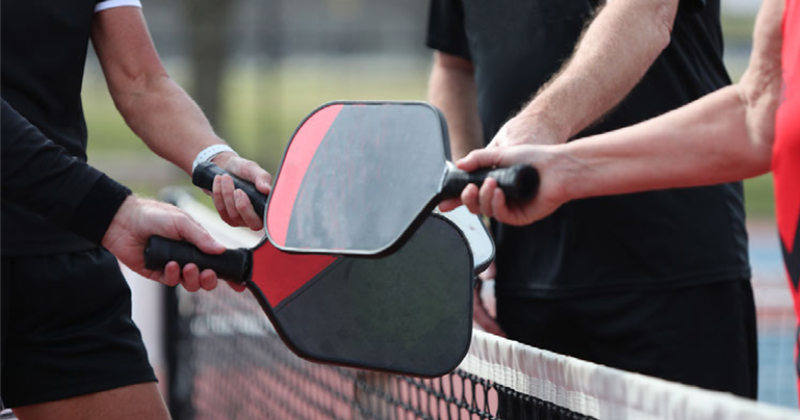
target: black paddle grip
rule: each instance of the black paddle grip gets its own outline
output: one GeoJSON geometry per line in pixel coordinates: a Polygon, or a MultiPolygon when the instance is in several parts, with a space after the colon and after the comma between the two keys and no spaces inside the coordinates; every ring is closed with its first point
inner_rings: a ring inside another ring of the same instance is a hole
{"type": "Polygon", "coordinates": [[[455,198],[460,196],[462,191],[469,184],[476,184],[479,188],[486,178],[492,178],[496,180],[499,186],[503,191],[508,201],[518,203],[529,201],[535,197],[538,191],[540,180],[538,170],[533,166],[521,164],[505,168],[489,169],[468,172],[452,167],[448,171],[442,190],[442,197],[447,198],[455,198]]]}
{"type": "Polygon", "coordinates": [[[241,189],[248,196],[255,211],[263,221],[267,200],[267,196],[256,189],[255,185],[249,182],[227,172],[211,162],[203,162],[196,167],[192,175],[192,181],[194,185],[205,189],[211,191],[213,187],[214,176],[227,174],[233,178],[234,184],[237,189],[241,189]]]}
{"type": "Polygon", "coordinates": [[[213,269],[219,278],[241,284],[249,277],[250,261],[249,251],[243,249],[227,250],[223,254],[215,255],[206,254],[188,242],[178,241],[157,236],[151,236],[144,251],[145,267],[151,270],[163,270],[166,264],[171,261],[175,261],[182,267],[189,263],[195,263],[201,271],[205,269],[213,269]]]}

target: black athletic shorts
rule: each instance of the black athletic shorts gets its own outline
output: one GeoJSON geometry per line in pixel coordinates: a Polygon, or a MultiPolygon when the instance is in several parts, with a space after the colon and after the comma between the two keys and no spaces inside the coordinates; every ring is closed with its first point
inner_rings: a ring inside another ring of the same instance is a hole
{"type": "Polygon", "coordinates": [[[604,365],[714,390],[723,391],[750,398],[756,399],[758,370],[756,316],[752,290],[749,280],[739,280],[713,283],[685,288],[640,292],[618,292],[592,296],[561,299],[538,299],[497,296],[498,322],[511,339],[551,351],[604,365]]]}
{"type": "Polygon", "coordinates": [[[131,293],[115,258],[103,248],[83,252],[45,256],[2,256],[2,376],[2,400],[8,408],[58,400],[155,380],[139,331],[131,319],[131,293]]]}

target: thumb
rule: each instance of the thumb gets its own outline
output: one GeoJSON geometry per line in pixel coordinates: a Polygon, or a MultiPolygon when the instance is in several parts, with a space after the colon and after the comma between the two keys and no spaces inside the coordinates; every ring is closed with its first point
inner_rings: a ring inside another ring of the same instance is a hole
{"type": "Polygon", "coordinates": [[[188,216],[184,215],[176,220],[176,225],[180,239],[186,240],[199,248],[202,252],[215,255],[223,253],[227,248],[217,241],[201,226],[188,216]]]}
{"type": "Polygon", "coordinates": [[[474,150],[465,157],[456,162],[457,167],[468,172],[471,172],[481,168],[488,167],[498,166],[502,159],[502,153],[500,148],[493,148],[489,149],[474,150]]]}

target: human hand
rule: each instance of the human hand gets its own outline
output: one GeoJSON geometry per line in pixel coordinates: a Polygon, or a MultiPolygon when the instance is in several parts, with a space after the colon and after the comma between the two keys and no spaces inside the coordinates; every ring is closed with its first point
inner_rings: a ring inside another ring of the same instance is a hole
{"type": "Polygon", "coordinates": [[[495,135],[487,148],[506,147],[530,144],[547,145],[561,144],[567,141],[568,135],[560,132],[555,126],[535,116],[532,116],[524,113],[520,113],[505,123],[495,135]]]}
{"type": "Polygon", "coordinates": [[[540,177],[540,186],[536,197],[529,202],[510,205],[506,202],[505,196],[493,178],[486,179],[480,188],[473,184],[468,185],[463,191],[459,199],[443,201],[439,206],[442,211],[448,211],[462,203],[474,214],[481,213],[504,223],[515,225],[525,225],[546,217],[569,199],[565,178],[567,173],[560,170],[558,148],[563,146],[543,146],[524,145],[502,148],[496,147],[474,151],[456,163],[459,168],[469,172],[488,167],[506,167],[518,164],[530,164],[538,169],[540,177]]]}
{"type": "MultiPolygon", "coordinates": [[[[177,207],[157,201],[139,198],[131,194],[123,203],[117,212],[103,238],[102,245],[118,258],[121,262],[140,275],[169,286],[183,285],[186,290],[192,292],[200,289],[211,290],[217,286],[219,280],[213,270],[207,269],[201,272],[195,264],[188,264],[181,268],[176,261],[169,262],[162,271],[148,270],[144,265],[144,250],[149,237],[156,235],[172,239],[188,241],[207,254],[219,254],[225,251],[225,247],[216,241],[198,223],[177,207]]],[[[235,290],[244,290],[244,286],[232,285],[235,290]]]]}
{"type": "Polygon", "coordinates": [[[474,290],[473,309],[473,322],[481,327],[485,331],[502,337],[506,337],[506,335],[495,319],[483,303],[481,295],[483,281],[494,279],[496,271],[494,261],[486,270],[479,274],[478,284],[474,290]]]}
{"type": "MultiPolygon", "coordinates": [[[[215,177],[211,194],[215,207],[223,220],[231,226],[246,226],[254,230],[259,230],[263,228],[263,219],[257,215],[247,195],[242,191],[236,189],[232,178],[227,175],[215,177]]],[[[212,160],[215,164],[226,171],[254,184],[257,190],[266,195],[270,193],[272,179],[271,175],[254,162],[240,157],[232,153],[222,153],[212,160]]]]}

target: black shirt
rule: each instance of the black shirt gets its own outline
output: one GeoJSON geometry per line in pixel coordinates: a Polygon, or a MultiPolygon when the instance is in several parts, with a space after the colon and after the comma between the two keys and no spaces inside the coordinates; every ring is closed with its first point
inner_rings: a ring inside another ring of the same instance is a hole
{"type": "MultiPolygon", "coordinates": [[[[495,227],[498,296],[566,296],[602,290],[664,288],[714,281],[746,278],[750,277],[741,183],[707,187],[662,191],[578,200],[566,204],[548,218],[528,226],[514,227],[500,224],[495,227]]],[[[569,58],[587,21],[593,15],[597,0],[432,0],[427,41],[428,47],[468,59],[474,64],[480,116],[486,143],[569,58]]],[[[719,0],[684,1],[680,6],[669,45],[625,100],[598,123],[576,136],[580,137],[624,127],[667,112],[730,83],[722,59],[723,42],[719,18],[719,0]]]]}
{"type": "MultiPolygon", "coordinates": [[[[98,0],[67,1],[53,0],[3,1],[0,28],[2,32],[0,53],[2,62],[2,98],[49,139],[80,161],[86,162],[87,132],[82,109],[80,95],[92,20],[98,0]]],[[[10,200],[2,199],[2,255],[43,254],[80,250],[97,246],[84,238],[64,229],[10,200]]]]}

